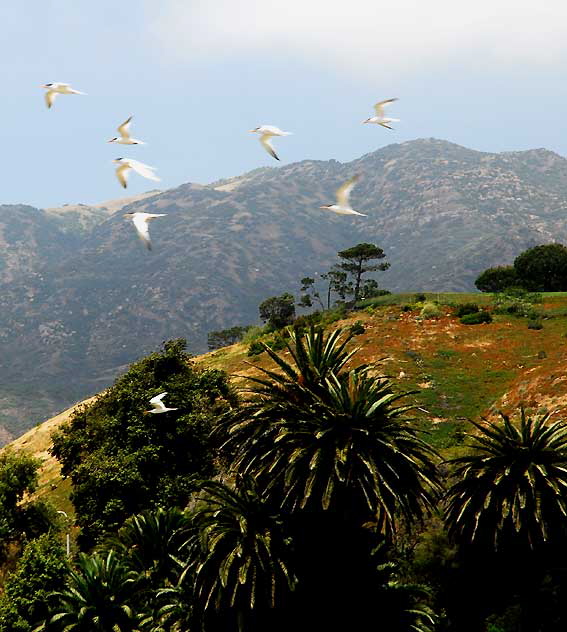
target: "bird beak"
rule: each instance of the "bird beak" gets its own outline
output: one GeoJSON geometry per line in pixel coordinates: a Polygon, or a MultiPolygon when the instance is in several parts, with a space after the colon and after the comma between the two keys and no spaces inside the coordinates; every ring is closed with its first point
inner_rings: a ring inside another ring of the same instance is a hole
{"type": "Polygon", "coordinates": [[[256,129],[251,129],[253,130],[247,130],[252,133],[253,133],[257,131],[256,129]]]}
{"type": "Polygon", "coordinates": [[[123,215],[124,218],[128,218],[132,216],[134,214],[132,213],[127,213],[123,215]]]}
{"type": "Polygon", "coordinates": [[[109,143],[114,142],[114,138],[107,141],[109,143]]]}
{"type": "Polygon", "coordinates": [[[320,206],[319,208],[323,209],[328,208],[328,206],[320,206]]]}
{"type": "Polygon", "coordinates": [[[368,123],[368,119],[361,122],[364,123],[362,124],[368,123]]]}

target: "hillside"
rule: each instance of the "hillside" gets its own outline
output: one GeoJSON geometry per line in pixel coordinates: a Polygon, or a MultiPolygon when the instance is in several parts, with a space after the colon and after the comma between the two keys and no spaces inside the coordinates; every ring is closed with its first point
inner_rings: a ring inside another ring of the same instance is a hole
{"type": "Polygon", "coordinates": [[[122,367],[172,337],[186,337],[193,352],[203,352],[208,331],[233,325],[257,322],[257,306],[265,297],[285,291],[297,291],[300,277],[324,273],[335,260],[337,251],[361,241],[372,241],[384,248],[392,268],[379,276],[379,283],[395,291],[460,291],[472,289],[475,276],[486,266],[510,262],[524,248],[547,241],[567,241],[567,160],[544,149],[498,154],[477,152],[443,141],[428,139],[388,146],[348,163],[308,160],[275,168],[265,168],[205,186],[190,183],[127,204],[128,210],[168,213],[152,224],[154,250],[147,253],[120,212],[88,211],[86,224],[84,209],[69,211],[74,219],[62,225],[63,214],[9,206],[2,215],[1,233],[7,246],[2,261],[5,270],[0,295],[0,336],[4,361],[0,367],[3,436],[14,436],[46,416],[106,386],[122,367]],[[317,207],[333,201],[335,188],[354,173],[363,175],[351,198],[355,207],[369,214],[367,219],[330,215],[317,207]]]}
{"type": "MultiPolygon", "coordinates": [[[[497,316],[491,325],[463,326],[452,314],[452,308],[443,306],[441,319],[420,321],[417,317],[418,311],[402,312],[399,305],[411,303],[412,297],[407,295],[384,298],[397,304],[362,310],[330,327],[347,326],[360,319],[364,324],[365,332],[355,338],[353,344],[359,348],[353,363],[375,363],[377,372],[392,376],[400,390],[419,392],[411,397],[422,410],[418,412],[423,429],[429,432],[429,440],[447,456],[458,449],[463,431],[468,430],[467,418],[478,419],[482,416],[495,417],[497,409],[512,412],[522,403],[530,407],[567,412],[567,374],[564,369],[567,352],[565,337],[567,330],[567,294],[547,295],[541,308],[546,316],[542,330],[528,330],[525,319],[497,316]]],[[[69,417],[70,409],[27,432],[11,444],[14,448],[29,451],[44,460],[39,495],[48,497],[60,508],[70,511],[68,481],[61,481],[57,463],[48,453],[51,432],[69,417]]],[[[199,366],[224,369],[233,375],[245,376],[255,374],[257,366],[269,367],[271,362],[266,355],[247,357],[245,345],[239,344],[200,356],[195,359],[199,366]]],[[[471,295],[440,295],[441,302],[461,302],[470,300],[471,295]]]]}

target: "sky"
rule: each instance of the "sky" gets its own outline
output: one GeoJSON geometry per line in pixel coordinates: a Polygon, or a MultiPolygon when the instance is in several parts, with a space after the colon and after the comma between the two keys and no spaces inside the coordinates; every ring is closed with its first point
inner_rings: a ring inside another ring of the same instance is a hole
{"type": "MultiPolygon", "coordinates": [[[[189,182],[207,183],[260,167],[277,165],[248,130],[262,124],[273,124],[294,134],[274,141],[283,164],[308,159],[348,161],[389,144],[427,137],[441,138],[483,151],[508,151],[544,147],[567,157],[567,75],[567,2],[552,0],[477,0],[468,3],[451,0],[350,0],[344,3],[328,0],[98,0],[94,3],[74,0],[23,0],[0,3],[2,97],[0,101],[1,156],[0,203],[47,207],[70,203],[95,203],[125,195],[114,175],[113,158],[125,156],[156,167],[163,189],[189,182]],[[393,131],[360,123],[372,114],[375,101],[398,96],[389,113],[401,120],[393,131]],[[41,84],[65,81],[88,95],[58,97],[51,111],[46,108],[41,84]],[[145,146],[126,147],[106,143],[118,125],[133,114],[132,135],[148,142],[145,146]]],[[[154,183],[132,174],[126,195],[153,189],[154,183]]]]}

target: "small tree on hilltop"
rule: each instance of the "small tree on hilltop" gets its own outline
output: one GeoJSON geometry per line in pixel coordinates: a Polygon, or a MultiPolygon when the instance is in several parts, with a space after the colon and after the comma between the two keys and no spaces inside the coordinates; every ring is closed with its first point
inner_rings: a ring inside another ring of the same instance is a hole
{"type": "Polygon", "coordinates": [[[298,307],[304,307],[308,308],[313,306],[314,298],[323,309],[324,306],[319,293],[315,288],[315,279],[311,277],[305,277],[301,279],[301,286],[300,290],[302,294],[298,303],[298,307]]]}
{"type": "Polygon", "coordinates": [[[269,325],[272,329],[279,329],[292,323],[295,317],[295,299],[290,293],[285,293],[280,296],[271,297],[262,302],[259,307],[260,318],[269,325]]]}
{"type": "Polygon", "coordinates": [[[330,309],[331,303],[331,296],[332,292],[338,294],[339,298],[344,301],[347,294],[352,294],[352,283],[347,282],[347,274],[337,263],[327,273],[320,275],[328,282],[327,299],[327,309],[330,309]]]}
{"type": "Polygon", "coordinates": [[[475,286],[482,292],[500,292],[511,287],[518,287],[522,285],[514,266],[500,266],[487,269],[479,275],[475,282],[475,286]]]}
{"type": "Polygon", "coordinates": [[[366,273],[379,270],[384,271],[390,267],[390,264],[386,262],[379,264],[369,264],[370,261],[387,257],[382,249],[373,244],[367,243],[361,243],[351,248],[338,252],[338,256],[345,261],[340,264],[340,268],[352,276],[354,280],[353,302],[356,303],[360,299],[360,294],[362,275],[366,273]]]}
{"type": "Polygon", "coordinates": [[[530,291],[545,291],[554,292],[567,290],[567,248],[559,243],[534,246],[520,254],[514,261],[514,268],[523,285],[530,291]]]}

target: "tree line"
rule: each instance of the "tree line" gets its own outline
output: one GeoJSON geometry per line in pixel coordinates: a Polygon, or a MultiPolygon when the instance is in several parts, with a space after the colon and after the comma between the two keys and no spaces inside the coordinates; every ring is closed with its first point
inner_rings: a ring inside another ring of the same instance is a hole
{"type": "Polygon", "coordinates": [[[476,288],[483,292],[501,292],[510,288],[521,288],[534,292],[554,292],[567,291],[567,248],[560,243],[553,243],[535,246],[521,253],[514,261],[513,265],[492,267],[481,273],[475,282],[476,288]]]}
{"type": "MultiPolygon", "coordinates": [[[[300,296],[297,302],[293,294],[286,292],[281,295],[267,298],[259,306],[259,317],[271,331],[277,330],[293,323],[296,317],[296,307],[307,309],[316,307],[322,310],[328,310],[337,303],[352,306],[362,299],[371,298],[385,292],[380,290],[378,282],[372,278],[363,278],[368,272],[387,271],[391,265],[387,262],[381,261],[387,256],[380,247],[369,243],[359,243],[353,247],[337,252],[340,262],[332,266],[328,272],[319,275],[326,287],[322,290],[320,281],[314,277],[303,277],[300,282],[300,296]]],[[[209,332],[207,341],[209,350],[214,350],[240,341],[252,326],[234,326],[227,329],[209,332]]]]}

